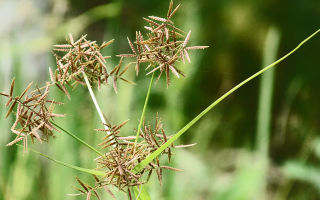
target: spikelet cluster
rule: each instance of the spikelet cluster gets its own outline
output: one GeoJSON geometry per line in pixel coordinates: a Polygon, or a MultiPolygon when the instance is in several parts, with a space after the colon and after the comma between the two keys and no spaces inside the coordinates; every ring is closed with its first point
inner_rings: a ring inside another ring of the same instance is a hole
{"type": "Polygon", "coordinates": [[[69,34],[69,39],[67,40],[68,44],[61,44],[55,45],[53,50],[56,58],[56,64],[57,68],[53,74],[52,70],[49,67],[50,78],[51,82],[56,85],[59,89],[65,93],[70,100],[70,95],[66,87],[67,84],[73,88],[80,84],[85,86],[84,72],[92,85],[97,83],[99,87],[103,82],[107,83],[109,75],[107,71],[106,63],[106,59],[111,57],[109,56],[104,56],[101,54],[101,50],[110,45],[114,40],[112,40],[105,42],[101,45],[97,45],[95,41],[91,41],[86,39],[86,35],[81,37],[81,38],[75,42],[71,34],[69,34]]]}
{"type": "Polygon", "coordinates": [[[146,75],[159,71],[158,80],[164,72],[166,76],[167,86],[170,84],[170,72],[179,79],[180,75],[184,76],[184,73],[178,68],[177,63],[181,61],[184,63],[186,58],[187,62],[191,62],[188,50],[206,49],[209,46],[187,46],[191,35],[191,30],[187,34],[182,30],[174,25],[172,18],[179,8],[180,4],[173,9],[173,3],[171,0],[166,18],[154,16],[150,16],[147,18],[143,18],[149,25],[143,27],[148,31],[144,36],[140,31],[136,31],[136,37],[133,43],[128,36],[127,40],[132,52],[129,54],[120,54],[119,57],[131,57],[135,58],[136,70],[137,75],[139,74],[141,63],[146,63],[146,70],[149,70],[146,75]]]}
{"type": "Polygon", "coordinates": [[[22,140],[25,152],[27,150],[27,146],[28,136],[33,143],[35,139],[42,143],[42,141],[48,141],[49,137],[53,137],[53,130],[56,130],[50,121],[57,117],[63,117],[63,114],[59,114],[53,113],[54,107],[57,104],[63,104],[49,99],[48,95],[49,95],[50,84],[48,82],[45,87],[41,88],[37,88],[31,92],[32,83],[30,83],[22,93],[21,95],[17,96],[13,95],[15,80],[13,80],[11,84],[10,93],[0,93],[0,95],[5,96],[9,98],[8,102],[6,103],[6,107],[9,107],[6,116],[7,117],[13,112],[15,107],[15,121],[11,128],[12,133],[16,135],[15,139],[6,145],[10,146],[22,140]]]}
{"type": "MultiPolygon", "coordinates": [[[[96,129],[96,131],[106,134],[99,145],[103,149],[109,148],[109,151],[102,156],[95,159],[97,163],[97,170],[105,170],[105,176],[98,181],[97,179],[94,187],[84,183],[82,180],[77,179],[82,188],[76,188],[81,194],[89,196],[93,194],[97,196],[97,190],[111,185],[117,187],[119,190],[126,191],[126,189],[131,197],[130,187],[145,184],[149,179],[153,172],[157,174],[160,184],[162,183],[162,170],[165,169],[176,171],[183,171],[179,169],[167,166],[160,165],[159,157],[157,158],[146,167],[140,173],[134,173],[134,167],[156,150],[171,137],[165,134],[161,120],[157,115],[155,122],[153,126],[149,123],[143,123],[143,127],[140,134],[139,142],[135,143],[135,136],[127,136],[125,137],[119,136],[120,130],[127,122],[126,121],[119,125],[114,126],[108,125],[108,129],[96,129]]],[[[174,147],[173,145],[164,150],[161,155],[167,155],[169,163],[172,155],[172,150],[170,149],[174,147]]],[[[186,145],[178,147],[186,147],[191,145],[186,145]]]]}

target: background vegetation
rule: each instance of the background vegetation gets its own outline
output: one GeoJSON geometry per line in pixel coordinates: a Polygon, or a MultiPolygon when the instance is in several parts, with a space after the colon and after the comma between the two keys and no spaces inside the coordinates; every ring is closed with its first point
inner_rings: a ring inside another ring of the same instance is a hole
{"type": "MultiPolygon", "coordinates": [[[[275,70],[248,84],[212,111],[182,137],[182,143],[199,143],[195,147],[185,150],[178,150],[171,165],[186,170],[181,173],[166,172],[162,188],[155,177],[147,186],[153,199],[320,199],[320,103],[319,60],[320,41],[318,36],[296,53],[278,66],[275,70]]],[[[191,44],[210,45],[209,49],[191,55],[192,63],[182,67],[188,77],[173,81],[169,89],[165,89],[165,80],[160,80],[152,90],[147,116],[152,119],[158,111],[163,120],[168,134],[173,134],[194,117],[211,102],[236,84],[295,47],[300,41],[319,28],[320,8],[320,0],[266,0],[262,1],[248,0],[244,1],[236,0],[176,0],[175,4],[182,3],[182,7],[175,17],[177,23],[182,24],[186,31],[192,29],[191,44]]],[[[69,0],[1,0],[0,5],[0,17],[2,21],[0,28],[0,90],[8,90],[11,79],[15,75],[17,85],[20,89],[33,79],[40,84],[48,78],[48,66],[54,65],[51,49],[53,44],[63,42],[69,31],[76,37],[88,32],[88,38],[100,42],[116,38],[115,42],[105,53],[109,55],[129,52],[126,36],[133,38],[136,30],[143,29],[142,17],[152,15],[165,16],[169,1],[155,1],[141,0],[137,1],[69,0]]],[[[10,200],[31,199],[76,199],[65,195],[76,192],[70,187],[76,184],[73,176],[79,176],[85,180],[87,175],[57,165],[32,153],[22,155],[21,150],[14,147],[4,147],[10,140],[9,121],[4,118],[5,114],[4,99],[0,99],[0,199],[10,200]]],[[[110,87],[104,87],[97,95],[104,112],[110,122],[118,123],[131,118],[130,122],[124,129],[131,135],[139,119],[149,80],[143,76],[136,78],[132,70],[130,77],[137,82],[138,86],[133,86],[120,83],[119,94],[115,95],[110,87]]],[[[59,91],[54,97],[67,103],[59,109],[68,116],[58,123],[77,134],[91,144],[96,142],[92,129],[100,126],[99,120],[86,88],[79,89],[72,93],[72,101],[68,101],[59,91]]],[[[93,167],[92,159],[96,156],[67,136],[57,133],[57,137],[47,145],[35,145],[36,148],[60,160],[88,168],[93,167]]],[[[119,61],[115,58],[109,64],[114,65],[119,61]]]]}

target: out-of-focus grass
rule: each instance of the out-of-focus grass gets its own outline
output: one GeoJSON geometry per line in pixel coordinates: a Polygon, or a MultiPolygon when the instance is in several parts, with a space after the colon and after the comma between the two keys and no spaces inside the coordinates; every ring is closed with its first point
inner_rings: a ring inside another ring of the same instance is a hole
{"type": "MultiPolygon", "coordinates": [[[[275,67],[261,76],[261,79],[259,91],[259,98],[257,116],[257,124],[256,149],[258,158],[258,162],[260,162],[260,172],[259,176],[260,180],[259,187],[257,187],[257,191],[256,196],[262,199],[267,199],[267,184],[268,178],[267,173],[269,169],[269,150],[271,129],[272,109],[272,99],[274,91],[273,89],[275,73],[275,67]]],[[[268,31],[266,36],[265,43],[263,61],[262,66],[267,65],[277,59],[278,50],[280,41],[280,33],[276,28],[271,26],[268,31]]]]}

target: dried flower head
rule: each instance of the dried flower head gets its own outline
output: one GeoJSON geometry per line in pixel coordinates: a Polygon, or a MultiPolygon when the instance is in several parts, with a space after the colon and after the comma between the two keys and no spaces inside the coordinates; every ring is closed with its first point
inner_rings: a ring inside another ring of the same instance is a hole
{"type": "MultiPolygon", "coordinates": [[[[78,181],[84,190],[76,189],[82,194],[89,196],[92,194],[97,194],[97,189],[103,188],[110,193],[110,192],[106,187],[112,185],[123,191],[128,191],[130,197],[131,196],[130,187],[134,186],[138,186],[146,183],[154,172],[156,173],[161,185],[162,182],[162,169],[166,169],[176,171],[182,171],[182,170],[167,166],[162,166],[158,157],[153,161],[139,173],[134,173],[133,169],[137,165],[149,155],[155,151],[169,139],[171,138],[165,134],[161,120],[157,114],[155,122],[153,126],[149,123],[144,122],[141,131],[139,143],[134,142],[136,136],[119,136],[120,130],[128,121],[126,121],[118,125],[113,126],[108,124],[108,129],[96,129],[96,131],[103,133],[107,133],[103,138],[101,143],[98,145],[103,149],[108,148],[108,152],[101,156],[95,159],[97,163],[97,170],[105,169],[105,176],[100,179],[95,178],[96,180],[95,187],[83,184],[78,181]]],[[[169,163],[171,158],[173,145],[169,146],[161,155],[167,155],[169,163]]],[[[183,145],[179,147],[187,147],[191,145],[183,145]]]]}
{"type": "Polygon", "coordinates": [[[66,86],[67,85],[74,87],[80,84],[85,85],[84,77],[83,73],[85,73],[88,79],[91,84],[97,84],[100,89],[101,84],[104,83],[108,84],[108,79],[110,75],[107,73],[106,59],[110,58],[110,56],[102,56],[101,50],[105,48],[111,44],[115,40],[111,40],[107,42],[103,42],[103,44],[99,45],[94,41],[87,40],[85,35],[75,42],[71,34],[69,34],[69,39],[67,40],[68,44],[55,45],[53,50],[55,54],[56,60],[57,68],[54,73],[49,67],[50,78],[52,82],[70,98],[70,96],[66,86]]]}
{"type": "Polygon", "coordinates": [[[10,93],[0,93],[0,94],[9,98],[8,102],[6,103],[6,107],[9,107],[6,117],[8,117],[14,110],[16,107],[15,114],[16,118],[14,123],[11,128],[11,131],[17,136],[14,140],[7,144],[7,146],[10,146],[22,140],[23,140],[24,150],[27,151],[27,143],[28,135],[31,139],[33,143],[35,139],[42,143],[42,141],[48,141],[49,137],[53,136],[53,130],[56,130],[50,121],[57,117],[63,117],[63,114],[59,114],[53,113],[55,103],[56,104],[63,104],[49,99],[48,98],[50,86],[49,82],[45,87],[41,88],[37,88],[33,91],[29,91],[32,86],[32,83],[29,84],[20,96],[13,97],[14,86],[15,80],[13,80],[11,84],[10,93]]]}
{"type": "Polygon", "coordinates": [[[150,26],[143,26],[148,32],[145,39],[140,31],[136,31],[136,39],[134,43],[128,38],[128,42],[132,52],[131,54],[123,54],[117,55],[123,57],[135,57],[136,61],[136,72],[138,76],[140,69],[140,63],[147,63],[147,70],[151,70],[146,75],[156,72],[154,71],[159,71],[158,79],[161,77],[162,73],[166,73],[167,85],[168,87],[170,83],[170,71],[179,79],[180,75],[184,76],[184,73],[179,69],[177,67],[176,63],[180,61],[184,62],[185,57],[189,63],[191,62],[188,51],[191,50],[204,49],[209,46],[187,46],[191,34],[191,30],[185,35],[184,31],[174,25],[174,23],[171,19],[177,11],[180,5],[173,9],[173,3],[171,0],[166,18],[154,16],[150,16],[147,18],[143,18],[150,26]],[[133,47],[135,43],[136,47],[133,47]]]}

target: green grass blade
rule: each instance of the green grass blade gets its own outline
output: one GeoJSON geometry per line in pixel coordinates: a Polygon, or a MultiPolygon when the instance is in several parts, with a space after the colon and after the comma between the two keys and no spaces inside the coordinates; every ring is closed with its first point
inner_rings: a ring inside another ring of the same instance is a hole
{"type": "Polygon", "coordinates": [[[163,151],[168,147],[184,133],[199,120],[207,113],[223,100],[248,82],[272,68],[284,60],[289,56],[299,49],[301,46],[313,37],[320,32],[320,28],[318,30],[304,40],[300,43],[299,42],[298,46],[284,56],[279,59],[271,64],[265,67],[251,76],[240,83],[227,92],[215,101],[204,110],[187,124],[179,131],[165,143],[156,150],[134,168],[133,171],[137,173],[141,171],[153,160],[163,151]]]}
{"type": "MultiPolygon", "coordinates": [[[[82,172],[99,176],[104,176],[105,174],[104,172],[91,169],[84,168],[72,165],[55,159],[49,156],[35,150],[31,148],[28,148],[28,150],[29,150],[48,159],[60,165],[76,170],[82,172]]],[[[24,146],[17,144],[17,146],[22,147],[24,146]]]]}
{"type": "Polygon", "coordinates": [[[153,82],[154,76],[155,73],[153,73],[150,81],[149,86],[146,97],[144,105],[140,119],[136,135],[135,144],[137,143],[139,137],[140,131],[144,118],[145,113],[149,98],[153,82]]]}
{"type": "Polygon", "coordinates": [[[51,121],[51,123],[62,131],[78,141],[79,142],[86,146],[87,147],[92,150],[99,155],[103,157],[104,157],[104,154],[103,154],[93,147],[78,137],[74,134],[66,130],[57,124],[51,121]]]}
{"type": "Polygon", "coordinates": [[[146,186],[145,185],[141,185],[140,188],[136,187],[133,187],[133,189],[136,200],[151,200],[151,198],[146,189],[146,186]]]}

